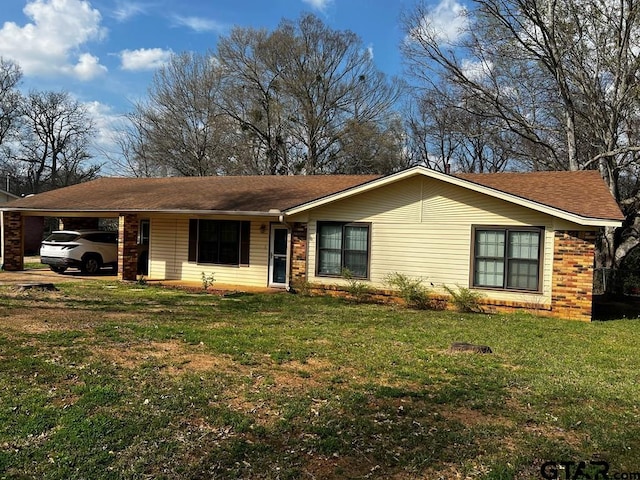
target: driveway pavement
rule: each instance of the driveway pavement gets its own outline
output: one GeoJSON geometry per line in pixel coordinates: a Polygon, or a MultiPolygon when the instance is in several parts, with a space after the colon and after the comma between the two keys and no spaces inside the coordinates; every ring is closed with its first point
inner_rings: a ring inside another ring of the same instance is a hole
{"type": "Polygon", "coordinates": [[[0,285],[12,285],[26,283],[56,283],[73,281],[100,280],[117,280],[117,276],[109,269],[104,269],[99,275],[85,275],[76,270],[69,270],[63,274],[58,274],[53,272],[48,269],[31,269],[28,270],[13,272],[0,271],[0,285]]]}

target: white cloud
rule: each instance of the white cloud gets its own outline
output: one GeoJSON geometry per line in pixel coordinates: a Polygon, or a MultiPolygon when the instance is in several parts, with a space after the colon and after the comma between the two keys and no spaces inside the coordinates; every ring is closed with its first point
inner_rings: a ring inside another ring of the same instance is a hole
{"type": "Polygon", "coordinates": [[[455,0],[441,0],[426,16],[422,18],[420,24],[411,31],[410,37],[417,38],[423,35],[437,40],[442,43],[446,43],[450,44],[454,43],[463,35],[468,26],[467,8],[455,0]]]}
{"type": "Polygon", "coordinates": [[[121,59],[121,68],[124,70],[136,71],[147,70],[155,70],[168,62],[172,53],[172,50],[165,50],[158,48],[151,49],[124,50],[120,53],[121,59]]]}
{"type": "Polygon", "coordinates": [[[99,63],[99,58],[88,53],[80,54],[77,64],[72,67],[73,75],[84,81],[90,80],[107,72],[107,68],[99,63]]]}
{"type": "Polygon", "coordinates": [[[101,40],[106,34],[106,30],[100,26],[101,16],[98,10],[92,8],[87,0],[34,0],[27,3],[23,11],[32,22],[20,26],[13,22],[5,22],[0,29],[0,56],[14,60],[20,65],[26,75],[50,76],[55,75],[71,75],[83,80],[88,80],[106,71],[106,67],[99,64],[98,58],[87,53],[77,53],[81,46],[92,40],[101,40]]]}
{"type": "Polygon", "coordinates": [[[374,59],[374,49],[372,44],[368,44],[370,45],[367,48],[367,52],[369,56],[369,59],[372,60],[374,59]]]}
{"type": "Polygon", "coordinates": [[[303,0],[303,2],[309,5],[313,8],[320,11],[325,11],[328,6],[332,3],[333,3],[333,0],[303,0]]]}
{"type": "Polygon", "coordinates": [[[465,58],[462,62],[461,68],[466,77],[475,82],[480,82],[490,76],[491,72],[493,68],[493,63],[489,61],[473,61],[465,58]]]}
{"type": "Polygon", "coordinates": [[[122,115],[114,113],[113,108],[103,103],[96,101],[83,103],[92,120],[95,131],[93,139],[91,152],[93,156],[92,163],[102,165],[101,174],[106,175],[119,176],[123,175],[121,156],[121,149],[118,142],[125,121],[122,115]]]}
{"type": "Polygon", "coordinates": [[[99,147],[103,147],[112,143],[116,126],[121,120],[121,116],[114,113],[111,107],[95,100],[90,102],[85,102],[84,105],[93,121],[96,132],[94,143],[99,147]]]}
{"type": "Polygon", "coordinates": [[[214,20],[201,17],[193,17],[174,16],[174,22],[179,26],[184,26],[193,30],[198,33],[209,32],[219,32],[223,31],[227,28],[225,25],[214,20]]]}
{"type": "Polygon", "coordinates": [[[119,1],[115,3],[117,4],[116,8],[113,13],[113,15],[118,21],[123,22],[137,15],[145,13],[146,7],[142,4],[131,2],[125,2],[119,1]]]}

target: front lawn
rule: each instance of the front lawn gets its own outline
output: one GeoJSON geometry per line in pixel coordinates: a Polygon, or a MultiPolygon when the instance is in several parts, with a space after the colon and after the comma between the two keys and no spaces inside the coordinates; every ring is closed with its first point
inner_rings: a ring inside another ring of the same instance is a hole
{"type": "Polygon", "coordinates": [[[589,324],[523,316],[479,315],[407,310],[399,307],[354,304],[340,299],[302,297],[289,294],[213,296],[157,287],[98,282],[58,284],[59,292],[20,292],[0,286],[0,478],[271,478],[520,479],[541,478],[540,467],[546,462],[575,462],[574,474],[582,460],[592,479],[607,461],[610,474],[640,472],[640,321],[620,320],[589,324]],[[460,341],[490,345],[494,354],[450,353],[449,344],[460,341]]]}

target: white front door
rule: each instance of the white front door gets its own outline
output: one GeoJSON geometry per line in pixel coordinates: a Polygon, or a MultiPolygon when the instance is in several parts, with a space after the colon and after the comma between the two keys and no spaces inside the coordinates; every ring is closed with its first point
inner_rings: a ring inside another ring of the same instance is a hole
{"type": "Polygon", "coordinates": [[[269,269],[269,286],[278,287],[285,287],[287,282],[288,234],[288,228],[275,225],[271,227],[270,242],[269,269]]]}

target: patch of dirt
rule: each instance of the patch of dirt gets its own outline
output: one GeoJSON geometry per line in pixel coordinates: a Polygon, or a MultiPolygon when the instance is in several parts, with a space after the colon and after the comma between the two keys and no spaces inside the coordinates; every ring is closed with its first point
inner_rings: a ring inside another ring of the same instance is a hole
{"type": "Polygon", "coordinates": [[[455,408],[442,405],[442,408],[439,409],[439,413],[448,420],[456,421],[466,426],[497,425],[508,427],[515,427],[514,423],[510,420],[505,418],[493,415],[488,415],[480,411],[462,407],[455,407],[455,408]]]}
{"type": "Polygon", "coordinates": [[[276,386],[291,389],[296,389],[304,387],[309,388],[317,387],[321,385],[319,379],[324,378],[335,371],[335,366],[330,362],[326,360],[314,358],[309,358],[306,362],[294,361],[287,362],[282,364],[279,369],[273,371],[273,376],[276,386]]]}
{"type": "Polygon", "coordinates": [[[474,478],[474,477],[463,475],[460,471],[458,466],[451,464],[439,466],[437,470],[433,468],[429,468],[424,471],[420,477],[404,477],[407,478],[421,478],[435,480],[469,480],[474,478]]]}
{"type": "MultiPolygon", "coordinates": [[[[305,460],[303,471],[309,478],[328,479],[355,478],[362,478],[379,477],[381,467],[366,458],[366,455],[356,458],[349,456],[337,456],[309,455],[305,460]]],[[[386,477],[390,479],[395,477],[386,477]]]]}
{"type": "Polygon", "coordinates": [[[195,352],[190,350],[188,345],[177,340],[164,342],[149,342],[144,344],[130,345],[122,345],[110,347],[101,347],[94,352],[94,356],[100,357],[114,364],[127,368],[136,368],[146,361],[153,360],[166,364],[164,371],[175,375],[186,372],[202,372],[211,370],[232,372],[237,373],[239,369],[237,363],[227,356],[216,356],[212,354],[195,352]]]}
{"type": "MultiPolygon", "coordinates": [[[[48,306],[44,308],[40,305],[27,309],[11,309],[10,315],[0,316],[0,326],[4,331],[11,330],[31,334],[37,334],[55,331],[78,330],[89,330],[95,328],[96,323],[92,317],[86,310],[78,309],[64,309],[64,305],[59,303],[64,301],[58,297],[49,300],[57,302],[55,307],[48,306]]],[[[100,312],[102,322],[112,320],[139,319],[140,314],[129,312],[100,312]]]]}
{"type": "Polygon", "coordinates": [[[19,314],[12,312],[11,316],[3,318],[0,322],[4,331],[11,329],[30,334],[35,334],[44,333],[53,330],[58,329],[69,328],[59,325],[58,325],[45,319],[34,318],[34,315],[30,313],[21,313],[19,314]]]}

